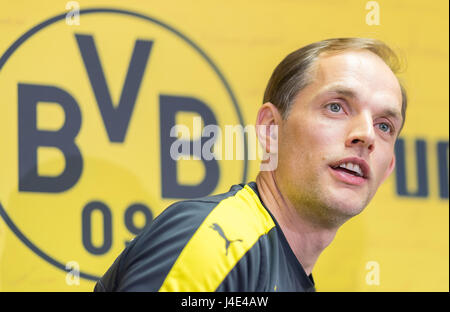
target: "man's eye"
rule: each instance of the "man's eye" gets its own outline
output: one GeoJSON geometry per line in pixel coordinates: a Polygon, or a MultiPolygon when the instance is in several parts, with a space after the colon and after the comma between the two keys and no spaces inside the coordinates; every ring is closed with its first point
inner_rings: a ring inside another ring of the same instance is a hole
{"type": "Polygon", "coordinates": [[[379,124],[378,125],[379,129],[384,132],[390,132],[391,130],[391,128],[389,124],[385,123],[381,123],[379,124]]]}
{"type": "Polygon", "coordinates": [[[329,105],[328,103],[328,108],[333,112],[337,113],[341,111],[342,109],[341,105],[337,103],[330,103],[329,105]]]}

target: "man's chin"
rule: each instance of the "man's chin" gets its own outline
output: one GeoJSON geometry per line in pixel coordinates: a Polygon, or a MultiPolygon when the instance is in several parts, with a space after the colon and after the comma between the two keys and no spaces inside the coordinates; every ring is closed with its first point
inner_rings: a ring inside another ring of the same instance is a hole
{"type": "Polygon", "coordinates": [[[353,198],[339,198],[341,199],[336,199],[332,205],[330,205],[330,209],[333,210],[336,215],[340,215],[344,219],[349,219],[361,213],[367,205],[370,200],[366,198],[365,199],[353,198]]]}
{"type": "Polygon", "coordinates": [[[304,207],[301,215],[320,226],[330,228],[334,228],[338,227],[353,217],[361,213],[370,201],[371,197],[367,189],[363,188],[342,187],[341,184],[337,186],[329,183],[327,188],[310,188],[310,192],[301,192],[302,196],[296,198],[299,207],[304,207]]]}
{"type": "Polygon", "coordinates": [[[341,211],[346,212],[350,215],[356,215],[360,213],[368,204],[373,196],[370,193],[368,185],[355,187],[341,184],[329,189],[329,199],[330,205],[335,207],[341,211]]]}
{"type": "Polygon", "coordinates": [[[339,226],[341,225],[350,219],[360,214],[364,209],[370,201],[370,198],[366,196],[362,198],[359,196],[341,196],[344,194],[340,193],[335,196],[330,196],[323,201],[323,205],[322,218],[328,221],[330,226],[339,226]]]}
{"type": "Polygon", "coordinates": [[[365,204],[360,200],[346,200],[334,198],[323,198],[322,196],[321,200],[314,202],[309,202],[311,208],[313,208],[303,212],[303,216],[307,218],[314,223],[323,228],[336,229],[345,223],[345,222],[361,213],[365,209],[365,204]]]}

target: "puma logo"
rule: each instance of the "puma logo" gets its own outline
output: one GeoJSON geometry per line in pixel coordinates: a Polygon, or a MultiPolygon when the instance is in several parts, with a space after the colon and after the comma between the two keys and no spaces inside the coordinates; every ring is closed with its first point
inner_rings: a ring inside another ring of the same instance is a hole
{"type": "Polygon", "coordinates": [[[225,234],[223,230],[217,223],[214,223],[209,227],[216,231],[218,232],[218,233],[225,241],[226,255],[227,255],[230,244],[234,242],[242,242],[242,239],[229,240],[225,235],[225,234]]]}

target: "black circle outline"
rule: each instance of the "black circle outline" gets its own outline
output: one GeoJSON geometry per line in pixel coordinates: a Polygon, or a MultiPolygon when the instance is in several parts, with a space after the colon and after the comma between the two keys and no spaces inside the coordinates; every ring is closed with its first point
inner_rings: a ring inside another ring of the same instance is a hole
{"type": "MultiPolygon", "coordinates": [[[[178,36],[200,54],[213,69],[218,76],[225,87],[231,99],[242,127],[245,125],[236,99],[229,85],[220,71],[210,58],[206,54],[203,50],[192,41],[180,32],[172,27],[154,18],[135,12],[121,9],[105,8],[92,8],[79,10],[79,14],[108,13],[128,15],[143,19],[154,23],[168,30],[178,36]]],[[[9,228],[22,242],[36,254],[47,262],[64,271],[71,272],[71,268],[67,268],[64,264],[45,253],[42,249],[39,248],[24,235],[9,217],[6,211],[0,201],[0,214],[9,228]]],[[[40,23],[29,30],[16,40],[6,51],[0,58],[0,72],[8,59],[25,41],[39,31],[48,26],[66,18],[67,12],[48,19],[40,23]]],[[[247,183],[248,160],[247,141],[245,132],[244,134],[244,166],[242,183],[247,183]]],[[[85,273],[80,270],[79,275],[82,278],[93,281],[97,281],[99,277],[91,274],[85,273]]]]}

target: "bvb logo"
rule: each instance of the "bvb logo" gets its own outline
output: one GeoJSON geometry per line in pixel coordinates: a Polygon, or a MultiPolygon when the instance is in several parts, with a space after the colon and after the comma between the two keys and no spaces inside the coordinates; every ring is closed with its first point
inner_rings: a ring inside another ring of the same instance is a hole
{"type": "MultiPolygon", "coordinates": [[[[66,262],[74,260],[78,264],[81,278],[96,280],[131,239],[163,209],[175,200],[205,196],[218,191],[227,191],[230,184],[247,180],[247,160],[221,162],[201,159],[175,160],[170,157],[170,146],[177,138],[170,137],[170,129],[175,125],[192,125],[193,118],[201,118],[203,125],[244,124],[237,102],[226,80],[209,57],[187,37],[170,26],[150,17],[134,12],[112,9],[80,10],[80,25],[72,28],[65,23],[65,14],[58,15],[34,27],[17,40],[0,58],[0,90],[2,97],[0,128],[3,136],[1,157],[0,213],[6,223],[19,239],[36,254],[54,266],[67,271],[66,262]]],[[[191,144],[209,139],[194,135],[187,139],[191,144]]],[[[13,253],[4,253],[11,263],[15,261],[13,253]]]]}

